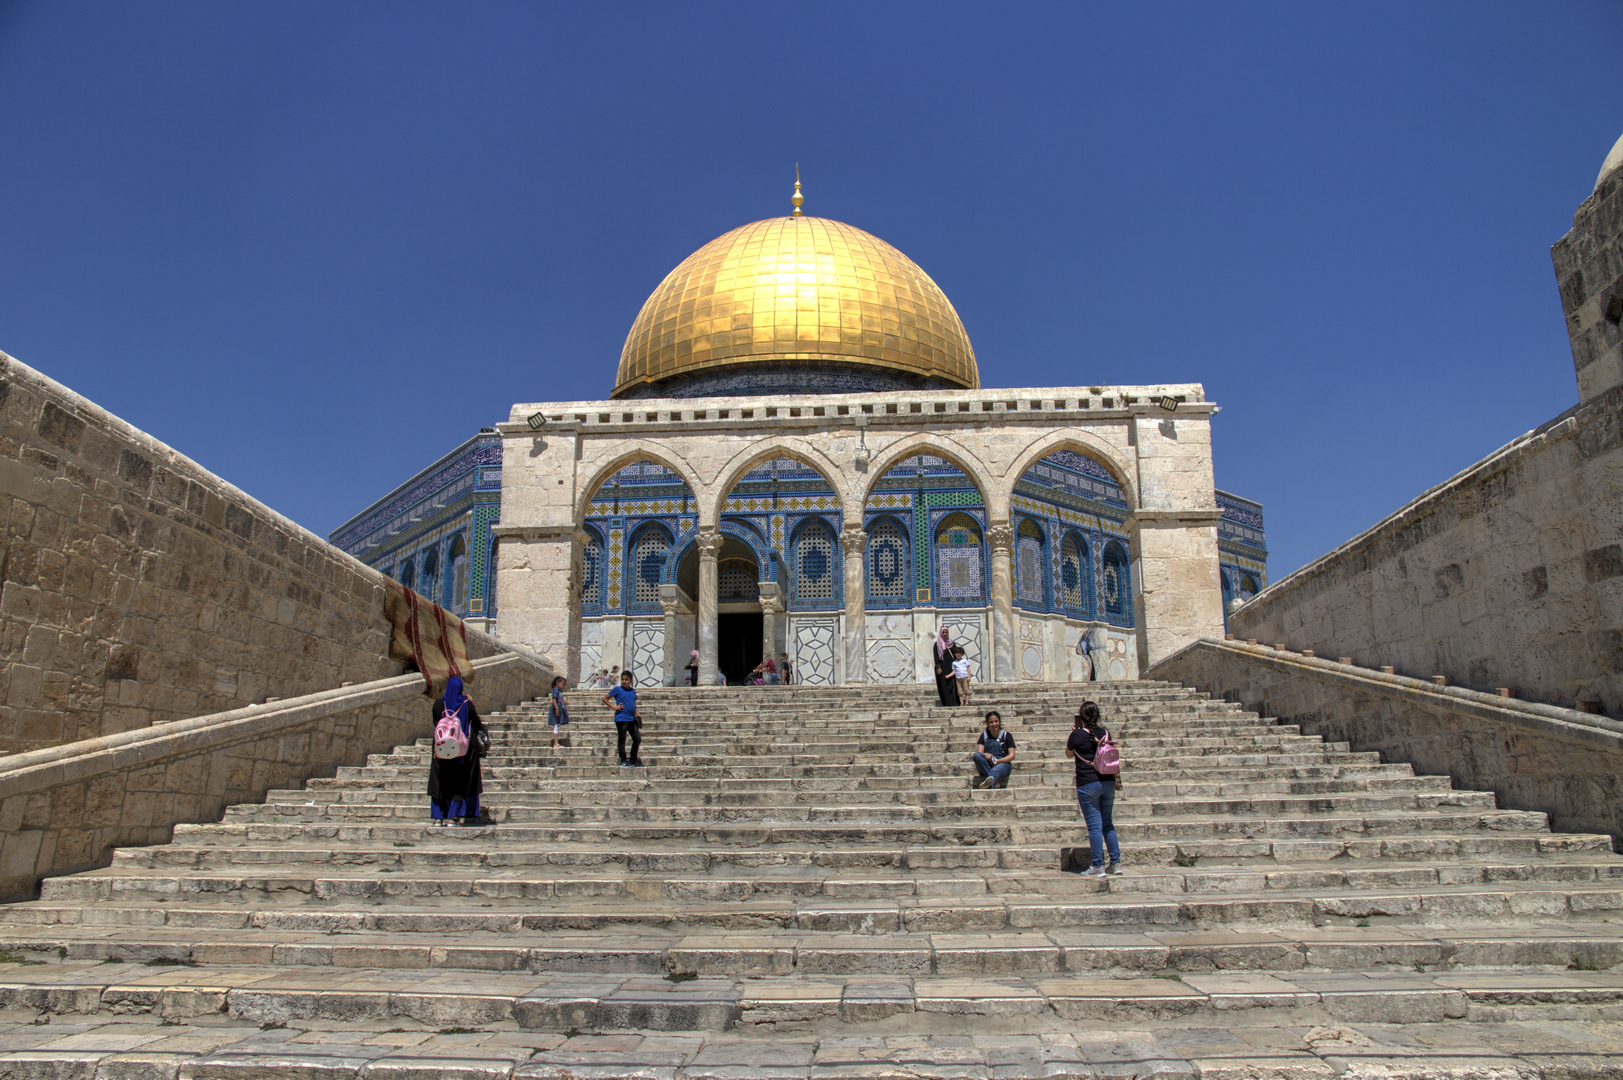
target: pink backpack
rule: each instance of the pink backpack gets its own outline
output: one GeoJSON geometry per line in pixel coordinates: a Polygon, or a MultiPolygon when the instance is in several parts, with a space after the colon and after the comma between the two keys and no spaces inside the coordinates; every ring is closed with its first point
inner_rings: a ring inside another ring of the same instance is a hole
{"type": "Polygon", "coordinates": [[[446,708],[436,726],[433,739],[433,750],[435,758],[444,759],[455,759],[465,756],[468,751],[468,739],[455,712],[446,708]]]}
{"type": "Polygon", "coordinates": [[[1119,752],[1106,733],[1102,738],[1098,740],[1096,752],[1092,765],[1095,772],[1102,776],[1110,776],[1118,774],[1121,768],[1121,761],[1119,752]]]}

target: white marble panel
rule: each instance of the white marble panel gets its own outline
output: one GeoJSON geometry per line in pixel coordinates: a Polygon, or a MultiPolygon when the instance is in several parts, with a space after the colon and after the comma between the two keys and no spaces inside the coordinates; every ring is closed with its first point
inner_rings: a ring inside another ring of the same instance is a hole
{"type": "Polygon", "coordinates": [[[629,664],[634,672],[637,687],[655,687],[663,685],[664,668],[664,619],[634,619],[628,621],[630,648],[629,664]]]}
{"type": "Polygon", "coordinates": [[[1024,617],[1020,617],[1017,646],[1017,666],[1022,681],[1042,681],[1044,674],[1044,624],[1042,620],[1024,617]]]}
{"type": "Polygon", "coordinates": [[[602,661],[603,654],[604,628],[601,619],[583,619],[581,623],[580,644],[580,677],[583,682],[591,677],[596,671],[605,666],[602,661]]]}
{"type": "Polygon", "coordinates": [[[915,670],[915,650],[913,640],[913,621],[911,612],[892,613],[867,613],[866,618],[866,642],[868,666],[868,681],[872,683],[908,683],[917,681],[915,670]]]}
{"type": "Polygon", "coordinates": [[[832,685],[835,681],[835,651],[838,638],[838,616],[791,616],[789,621],[793,644],[791,655],[794,679],[797,684],[810,685],[832,685]]]}

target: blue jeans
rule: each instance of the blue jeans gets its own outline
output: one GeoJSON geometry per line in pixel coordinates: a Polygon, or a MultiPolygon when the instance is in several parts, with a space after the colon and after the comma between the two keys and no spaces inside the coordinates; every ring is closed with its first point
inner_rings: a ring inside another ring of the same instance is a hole
{"type": "Polygon", "coordinates": [[[1111,782],[1092,782],[1077,788],[1078,801],[1087,823],[1090,839],[1092,867],[1096,868],[1104,866],[1104,855],[1107,844],[1111,863],[1119,862],[1121,858],[1119,845],[1112,817],[1115,789],[1113,779],[1111,782]]]}
{"type": "Polygon", "coordinates": [[[1012,769],[1012,763],[1006,762],[993,765],[993,759],[978,751],[973,754],[973,760],[979,776],[983,778],[990,776],[1000,783],[1006,780],[1010,776],[1012,769]]]}

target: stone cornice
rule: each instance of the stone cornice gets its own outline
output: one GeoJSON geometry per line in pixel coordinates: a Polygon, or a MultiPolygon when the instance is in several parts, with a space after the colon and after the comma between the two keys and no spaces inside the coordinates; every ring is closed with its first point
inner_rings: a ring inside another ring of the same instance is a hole
{"type": "Polygon", "coordinates": [[[859,416],[868,428],[946,427],[1019,424],[1055,426],[1057,422],[1081,425],[1103,421],[1124,422],[1138,416],[1208,418],[1218,407],[1206,401],[1199,383],[1130,387],[1062,387],[924,391],[882,394],[610,400],[515,404],[510,420],[496,426],[508,437],[591,434],[599,431],[622,438],[629,430],[640,434],[745,429],[758,432],[764,419],[776,430],[855,427],[859,416]],[[1175,412],[1164,411],[1158,403],[1163,397],[1182,398],[1175,412]],[[541,426],[532,428],[526,418],[539,414],[541,426]]]}

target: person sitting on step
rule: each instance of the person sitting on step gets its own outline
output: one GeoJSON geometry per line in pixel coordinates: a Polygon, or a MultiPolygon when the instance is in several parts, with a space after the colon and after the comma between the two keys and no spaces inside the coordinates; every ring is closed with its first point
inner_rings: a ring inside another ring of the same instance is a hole
{"type": "Polygon", "coordinates": [[[1015,741],[1011,733],[1003,730],[1000,714],[994,710],[985,714],[985,727],[977,741],[977,751],[971,756],[978,774],[971,787],[1007,787],[1015,754],[1015,741]]]}

